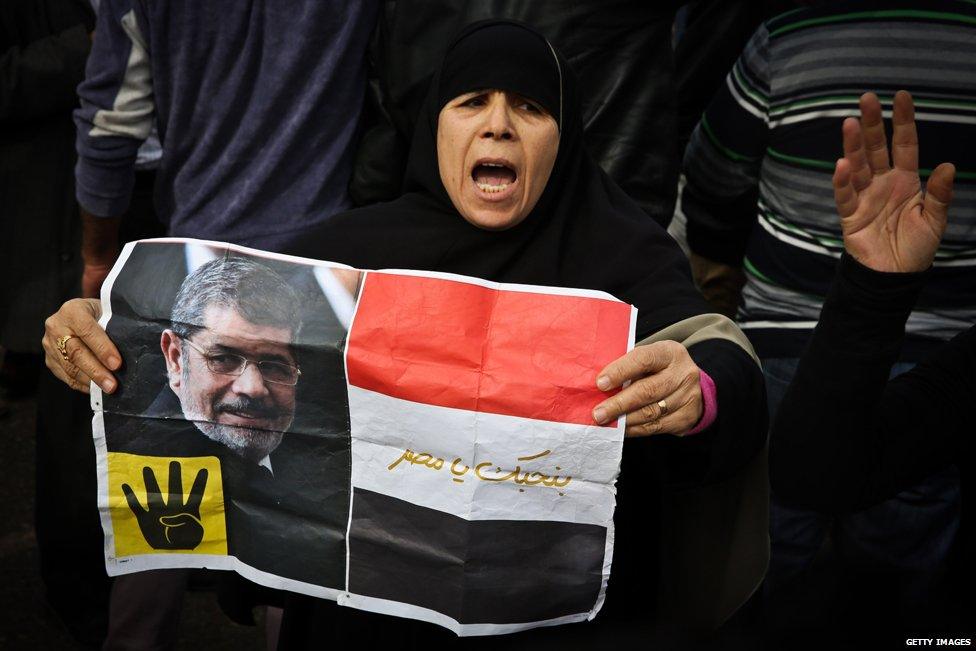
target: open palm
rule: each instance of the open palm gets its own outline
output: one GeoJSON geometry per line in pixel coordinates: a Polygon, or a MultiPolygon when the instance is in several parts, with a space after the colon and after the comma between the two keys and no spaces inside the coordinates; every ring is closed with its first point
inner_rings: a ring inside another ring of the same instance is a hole
{"type": "Polygon", "coordinates": [[[868,92],[860,98],[861,119],[847,118],[843,125],[844,158],[837,161],[833,179],[835,198],[840,216],[845,248],[861,263],[877,271],[888,272],[916,272],[926,270],[931,264],[945,228],[955,172],[953,165],[944,162],[933,171],[923,194],[918,171],[918,143],[911,94],[900,90],[894,97],[892,149],[890,162],[880,103],[876,95],[868,92]]]}

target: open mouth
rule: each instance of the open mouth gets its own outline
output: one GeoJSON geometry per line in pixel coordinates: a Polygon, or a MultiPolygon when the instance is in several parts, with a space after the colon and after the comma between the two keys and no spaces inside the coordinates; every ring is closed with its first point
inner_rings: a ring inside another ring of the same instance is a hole
{"type": "Polygon", "coordinates": [[[517,182],[517,173],[514,167],[507,160],[481,159],[472,169],[471,176],[478,188],[484,193],[491,195],[503,193],[517,182]]]}

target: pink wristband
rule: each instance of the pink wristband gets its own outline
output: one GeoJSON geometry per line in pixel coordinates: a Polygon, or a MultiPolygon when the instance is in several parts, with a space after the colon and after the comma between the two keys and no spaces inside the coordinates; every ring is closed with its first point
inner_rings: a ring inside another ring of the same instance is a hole
{"type": "Polygon", "coordinates": [[[684,434],[684,436],[692,435],[702,431],[712,425],[716,419],[718,410],[717,395],[715,384],[711,377],[704,371],[700,369],[700,387],[703,403],[703,413],[698,423],[695,427],[684,434]]]}

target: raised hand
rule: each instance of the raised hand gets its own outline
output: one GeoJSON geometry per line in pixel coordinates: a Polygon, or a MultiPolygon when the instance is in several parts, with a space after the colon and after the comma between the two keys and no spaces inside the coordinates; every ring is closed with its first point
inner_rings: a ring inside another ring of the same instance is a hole
{"type": "Polygon", "coordinates": [[[894,97],[892,147],[890,162],[880,103],[876,95],[867,92],[860,99],[861,119],[847,118],[842,125],[844,157],[837,161],[833,178],[835,200],[840,215],[845,247],[861,264],[881,272],[920,272],[930,267],[945,228],[955,172],[953,164],[943,163],[932,172],[923,194],[918,171],[918,143],[911,94],[900,90],[894,97]]]}
{"type": "Polygon", "coordinates": [[[165,502],[152,469],[148,467],[142,468],[147,495],[147,508],[143,508],[129,484],[122,484],[122,490],[130,508],[136,517],[141,531],[146,540],[154,549],[187,550],[196,548],[202,540],[204,532],[200,516],[200,507],[208,476],[207,469],[201,469],[197,474],[185,503],[182,488],[181,464],[172,460],[169,466],[169,490],[165,502]]]}

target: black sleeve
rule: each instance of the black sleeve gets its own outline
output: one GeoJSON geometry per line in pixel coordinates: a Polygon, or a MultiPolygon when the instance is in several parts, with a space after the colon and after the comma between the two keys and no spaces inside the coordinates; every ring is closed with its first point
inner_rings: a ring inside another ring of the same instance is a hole
{"type": "Polygon", "coordinates": [[[771,483],[780,500],[826,512],[850,512],[876,504],[951,463],[959,454],[972,454],[963,450],[964,412],[976,403],[976,327],[962,333],[913,370],[889,382],[889,370],[899,354],[904,336],[904,326],[926,274],[886,274],[867,269],[845,254],[822,311],[820,321],[776,417],[771,436],[771,483]]]}
{"type": "Polygon", "coordinates": [[[78,102],[76,88],[84,77],[85,63],[91,44],[88,30],[85,25],[79,24],[56,34],[37,40],[22,48],[14,45],[0,55],[0,121],[42,117],[71,110],[78,102]]]}
{"type": "Polygon", "coordinates": [[[657,464],[667,485],[679,488],[720,482],[734,475],[759,453],[766,441],[767,417],[764,382],[761,370],[749,354],[738,345],[730,341],[718,339],[709,339],[690,346],[689,353],[696,364],[712,378],[716,387],[718,410],[715,422],[703,431],[686,437],[652,436],[657,464]]]}

